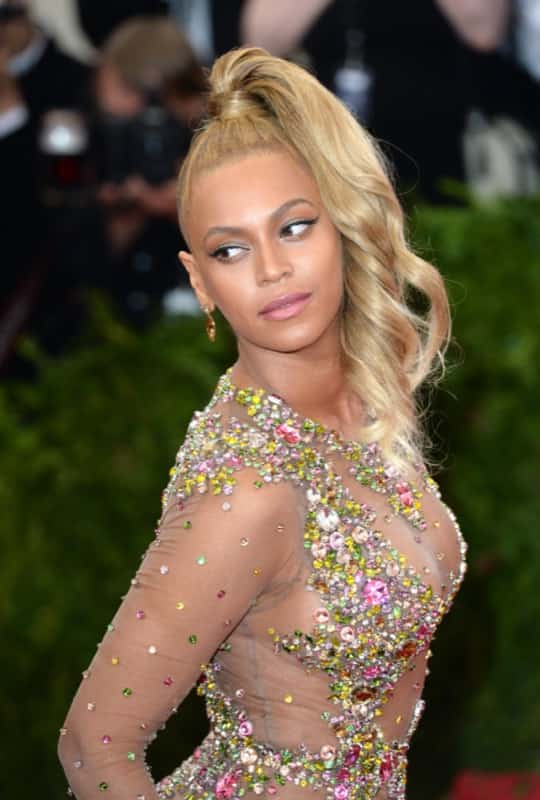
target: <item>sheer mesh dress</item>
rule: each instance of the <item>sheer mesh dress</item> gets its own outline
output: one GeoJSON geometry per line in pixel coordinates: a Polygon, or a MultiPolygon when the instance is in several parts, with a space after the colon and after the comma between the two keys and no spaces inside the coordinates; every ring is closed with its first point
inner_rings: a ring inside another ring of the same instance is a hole
{"type": "Polygon", "coordinates": [[[455,517],[423,465],[416,466],[417,480],[408,481],[382,459],[377,445],[347,441],[315,420],[301,417],[284,399],[256,388],[234,386],[230,369],[221,376],[207,407],[194,413],[163,494],[163,507],[154,538],[81,683],[64,724],[60,752],[73,794],[81,800],[108,797],[120,800],[213,799],[268,796],[283,800],[317,797],[333,800],[405,800],[407,749],[424,707],[422,695],[432,637],[460,587],[466,568],[466,545],[455,517]],[[201,744],[173,773],[155,783],[145,760],[146,747],[193,686],[205,699],[211,730],[201,744]]]}

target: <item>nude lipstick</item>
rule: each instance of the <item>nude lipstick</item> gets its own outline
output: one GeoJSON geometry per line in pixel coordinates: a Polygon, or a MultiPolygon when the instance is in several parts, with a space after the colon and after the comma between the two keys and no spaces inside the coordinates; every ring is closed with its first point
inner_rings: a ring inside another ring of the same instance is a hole
{"type": "Polygon", "coordinates": [[[281,296],[267,304],[259,313],[262,316],[267,319],[284,320],[295,316],[302,311],[309,301],[311,297],[311,293],[307,292],[301,293],[294,293],[281,296]]]}

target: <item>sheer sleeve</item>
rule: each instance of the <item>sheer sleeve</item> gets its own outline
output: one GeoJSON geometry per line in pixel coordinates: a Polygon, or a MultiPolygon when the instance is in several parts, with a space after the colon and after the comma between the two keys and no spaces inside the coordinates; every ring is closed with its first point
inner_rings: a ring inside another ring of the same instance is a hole
{"type": "Polygon", "coordinates": [[[150,544],[122,602],[106,632],[72,702],[59,739],[59,756],[73,794],[81,800],[110,796],[118,800],[156,800],[157,791],[144,755],[149,743],[197,681],[202,668],[227,638],[288,559],[289,537],[276,536],[275,530],[288,522],[298,526],[298,514],[289,482],[270,484],[262,482],[254,468],[243,467],[235,472],[227,493],[214,486],[202,494],[198,492],[195,478],[183,476],[183,485],[190,484],[188,492],[179,495],[174,487],[168,486],[164,508],[156,530],[156,539],[150,544]]]}

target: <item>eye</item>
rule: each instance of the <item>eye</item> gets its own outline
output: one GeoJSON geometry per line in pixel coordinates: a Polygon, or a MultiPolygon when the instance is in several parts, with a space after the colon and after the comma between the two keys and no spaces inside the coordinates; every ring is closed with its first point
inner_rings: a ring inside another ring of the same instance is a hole
{"type": "Polygon", "coordinates": [[[224,262],[233,260],[240,252],[246,249],[236,245],[222,245],[210,254],[211,257],[224,262]]]}
{"type": "Polygon", "coordinates": [[[296,220],[286,224],[281,230],[286,236],[290,236],[294,237],[302,235],[307,229],[316,223],[318,218],[312,218],[308,219],[296,220]]]}

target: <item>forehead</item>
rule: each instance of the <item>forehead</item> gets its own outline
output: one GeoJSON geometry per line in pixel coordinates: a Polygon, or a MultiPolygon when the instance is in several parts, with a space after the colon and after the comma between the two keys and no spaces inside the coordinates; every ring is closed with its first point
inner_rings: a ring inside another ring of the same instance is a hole
{"type": "Polygon", "coordinates": [[[194,177],[186,222],[193,235],[202,232],[211,226],[221,225],[239,226],[262,220],[274,210],[291,198],[302,197],[320,206],[321,200],[317,183],[308,168],[297,158],[285,150],[276,150],[251,153],[229,161],[194,177]]]}

